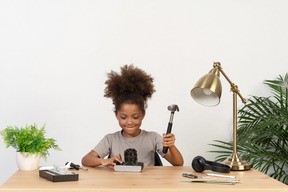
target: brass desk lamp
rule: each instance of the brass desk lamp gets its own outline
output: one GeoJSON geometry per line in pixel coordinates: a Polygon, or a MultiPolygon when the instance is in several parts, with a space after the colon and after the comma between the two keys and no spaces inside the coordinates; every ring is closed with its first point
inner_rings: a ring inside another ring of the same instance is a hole
{"type": "Polygon", "coordinates": [[[222,91],[222,88],[220,78],[220,71],[226,79],[231,85],[231,90],[233,93],[233,152],[230,157],[227,158],[223,163],[230,166],[232,170],[247,170],[251,169],[252,165],[244,160],[238,155],[237,150],[237,94],[245,105],[246,100],[243,98],[238,89],[238,86],[231,82],[231,81],[223,71],[219,62],[214,62],[213,69],[207,74],[200,78],[193,88],[190,93],[193,99],[197,102],[205,106],[214,106],[219,105],[222,91]]]}

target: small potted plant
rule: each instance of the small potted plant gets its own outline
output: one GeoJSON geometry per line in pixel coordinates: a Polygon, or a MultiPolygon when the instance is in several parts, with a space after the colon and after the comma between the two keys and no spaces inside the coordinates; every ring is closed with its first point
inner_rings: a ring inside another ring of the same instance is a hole
{"type": "Polygon", "coordinates": [[[46,161],[49,154],[48,150],[52,148],[56,150],[61,150],[59,146],[56,144],[56,140],[52,138],[46,138],[45,133],[46,133],[45,124],[42,128],[38,129],[36,124],[32,125],[27,125],[23,128],[19,128],[15,126],[7,126],[4,130],[0,131],[0,134],[4,140],[5,145],[6,143],[6,148],[10,147],[10,146],[16,149],[16,158],[18,166],[20,170],[34,170],[39,167],[40,157],[41,157],[46,161]]]}

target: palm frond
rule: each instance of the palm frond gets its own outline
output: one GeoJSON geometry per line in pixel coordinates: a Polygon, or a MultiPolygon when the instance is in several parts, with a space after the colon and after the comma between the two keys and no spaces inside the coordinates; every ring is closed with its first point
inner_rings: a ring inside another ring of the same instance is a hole
{"type": "MultiPolygon", "coordinates": [[[[238,112],[239,119],[238,123],[239,125],[237,131],[237,151],[243,159],[252,163],[254,168],[266,174],[270,173],[270,176],[288,185],[288,163],[287,159],[288,155],[288,108],[287,110],[288,102],[288,74],[286,73],[284,77],[280,76],[275,80],[265,80],[264,83],[272,90],[272,96],[268,97],[263,97],[253,96],[247,100],[247,104],[242,107],[238,112]]],[[[209,151],[220,155],[216,156],[216,161],[223,161],[230,156],[233,150],[233,143],[224,141],[216,140],[214,144],[210,144],[210,145],[220,149],[218,150],[209,151]]]]}

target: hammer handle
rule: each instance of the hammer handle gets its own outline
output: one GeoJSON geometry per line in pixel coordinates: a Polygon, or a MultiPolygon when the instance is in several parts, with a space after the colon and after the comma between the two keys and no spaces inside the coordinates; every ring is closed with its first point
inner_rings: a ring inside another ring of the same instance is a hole
{"type": "MultiPolygon", "coordinates": [[[[172,122],[171,124],[169,121],[168,126],[166,134],[167,134],[171,133],[172,127],[172,122]]],[[[166,153],[168,152],[168,147],[163,147],[163,151],[161,152],[166,153]]]]}

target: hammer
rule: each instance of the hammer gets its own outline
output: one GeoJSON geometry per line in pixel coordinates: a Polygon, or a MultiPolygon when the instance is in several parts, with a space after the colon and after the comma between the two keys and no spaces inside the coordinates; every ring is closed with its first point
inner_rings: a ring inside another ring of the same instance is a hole
{"type": "MultiPolygon", "coordinates": [[[[171,132],[173,123],[172,123],[173,121],[174,113],[176,110],[179,111],[179,109],[177,105],[173,104],[168,106],[168,110],[171,111],[170,119],[169,121],[167,130],[166,134],[172,133],[171,132]]],[[[163,147],[163,153],[167,153],[168,151],[168,147],[163,147]]]]}

